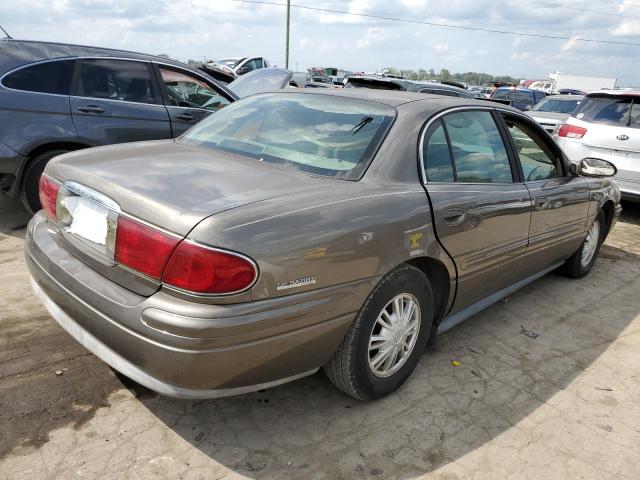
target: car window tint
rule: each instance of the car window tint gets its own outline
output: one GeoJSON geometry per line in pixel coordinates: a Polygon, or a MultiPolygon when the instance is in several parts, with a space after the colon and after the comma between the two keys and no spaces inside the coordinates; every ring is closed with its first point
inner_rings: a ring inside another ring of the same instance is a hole
{"type": "Polygon", "coordinates": [[[489,111],[466,111],[445,115],[444,121],[449,137],[454,158],[458,182],[475,183],[511,183],[513,179],[507,152],[498,129],[489,111]]]}
{"type": "Polygon", "coordinates": [[[2,82],[5,87],[14,89],[34,92],[56,94],[68,95],[70,91],[70,87],[75,64],[75,60],[62,60],[42,63],[26,67],[16,71],[6,76],[2,82]]]}
{"type": "Polygon", "coordinates": [[[549,179],[558,176],[558,170],[556,164],[556,156],[533,127],[524,122],[512,117],[505,116],[505,120],[517,151],[524,175],[525,181],[537,181],[549,179]]]}
{"type": "Polygon", "coordinates": [[[631,106],[631,98],[618,98],[608,97],[588,96],[583,102],[575,114],[575,118],[588,122],[616,126],[626,126],[631,106]]]}
{"type": "Polygon", "coordinates": [[[442,89],[434,89],[432,93],[439,95],[448,96],[458,97],[460,96],[457,92],[453,91],[446,90],[442,89]]]}
{"type": "Polygon", "coordinates": [[[396,112],[393,108],[383,104],[340,97],[294,93],[277,93],[254,95],[234,103],[189,129],[178,141],[189,145],[233,152],[255,160],[275,164],[288,169],[341,178],[359,178],[366,168],[380,139],[394,118],[396,112]]]}
{"type": "Polygon", "coordinates": [[[562,113],[571,114],[581,102],[580,96],[574,99],[555,99],[552,97],[547,97],[541,101],[532,108],[532,111],[549,112],[562,113]]]}
{"type": "Polygon", "coordinates": [[[425,135],[425,143],[423,147],[423,152],[427,178],[428,182],[453,182],[455,179],[452,162],[444,128],[440,120],[438,120],[431,125],[425,135]]]}
{"type": "Polygon", "coordinates": [[[630,127],[635,128],[640,128],[640,102],[634,102],[632,108],[632,109],[630,117],[630,127]]]}
{"type": "Polygon", "coordinates": [[[95,59],[97,60],[83,60],[80,65],[80,72],[78,90],[79,96],[101,99],[117,100],[140,103],[156,103],[156,99],[153,84],[147,64],[142,62],[121,60],[95,59]]]}
{"type": "Polygon", "coordinates": [[[210,110],[217,110],[229,104],[230,100],[223,96],[202,80],[183,72],[164,68],[160,68],[160,71],[169,105],[174,106],[196,108],[202,108],[210,110]]]}

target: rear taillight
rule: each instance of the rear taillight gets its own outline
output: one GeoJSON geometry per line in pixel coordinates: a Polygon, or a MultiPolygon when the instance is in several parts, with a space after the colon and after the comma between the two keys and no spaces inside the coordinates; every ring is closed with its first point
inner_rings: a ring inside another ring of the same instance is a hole
{"type": "Polygon", "coordinates": [[[172,254],[162,276],[162,283],[195,293],[216,294],[226,294],[241,291],[252,285],[258,274],[255,264],[247,258],[241,255],[195,244],[189,241],[182,241],[172,254]]]}
{"type": "Polygon", "coordinates": [[[149,226],[120,215],[117,222],[114,258],[119,263],[155,279],[160,279],[164,268],[170,256],[180,239],[149,226]]]}
{"type": "Polygon", "coordinates": [[[564,124],[559,128],[558,132],[558,136],[561,137],[580,139],[586,134],[587,130],[586,128],[568,124],[564,124]]]}
{"type": "Polygon", "coordinates": [[[40,176],[39,185],[39,196],[42,207],[48,217],[54,221],[56,221],[56,203],[60,185],[44,174],[40,176]]]}

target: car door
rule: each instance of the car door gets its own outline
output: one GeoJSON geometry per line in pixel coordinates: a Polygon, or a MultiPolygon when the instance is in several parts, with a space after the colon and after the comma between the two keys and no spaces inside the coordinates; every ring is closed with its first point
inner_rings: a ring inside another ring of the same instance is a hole
{"type": "Polygon", "coordinates": [[[80,139],[91,145],[101,145],[142,140],[150,140],[171,138],[171,128],[167,112],[162,104],[160,93],[153,78],[150,63],[141,61],[105,58],[79,59],[74,82],[74,93],[70,99],[72,117],[80,139]]]}
{"type": "Polygon", "coordinates": [[[454,311],[461,309],[511,284],[522,277],[520,270],[514,267],[527,248],[531,208],[531,201],[528,189],[517,181],[517,172],[505,140],[505,132],[501,131],[491,109],[470,108],[453,111],[433,120],[426,130],[422,144],[424,178],[431,206],[437,238],[454,261],[457,269],[458,285],[454,311]]]}
{"type": "Polygon", "coordinates": [[[589,208],[589,193],[588,180],[584,177],[572,176],[566,167],[561,150],[537,123],[523,116],[504,112],[501,116],[505,123],[520,170],[524,184],[530,192],[533,202],[529,239],[528,253],[533,254],[531,267],[536,268],[542,265],[550,265],[565,258],[576,250],[584,238],[589,208]]]}
{"type": "Polygon", "coordinates": [[[234,99],[220,88],[191,72],[176,67],[164,65],[155,65],[162,90],[162,94],[167,112],[170,117],[172,136],[176,137],[212,113],[231,103],[234,99]]]}

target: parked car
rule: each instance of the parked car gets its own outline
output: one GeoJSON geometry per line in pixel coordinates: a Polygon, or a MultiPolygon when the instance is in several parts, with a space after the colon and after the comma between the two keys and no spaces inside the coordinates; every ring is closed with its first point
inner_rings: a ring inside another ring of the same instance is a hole
{"type": "Polygon", "coordinates": [[[226,87],[202,72],[182,63],[154,56],[94,47],[2,39],[0,43],[0,190],[14,197],[19,196],[26,208],[32,212],[39,211],[38,180],[47,162],[56,155],[87,147],[141,140],[163,139],[176,137],[205,117],[245,95],[289,84],[290,72],[274,69],[259,71],[261,81],[255,82],[256,77],[242,77],[226,87]]]}
{"type": "Polygon", "coordinates": [[[255,70],[270,67],[268,60],[262,57],[231,57],[209,62],[205,64],[203,70],[208,73],[217,80],[228,83],[243,75],[255,70]]]}
{"type": "Polygon", "coordinates": [[[579,162],[584,156],[596,156],[607,160],[614,164],[618,170],[615,178],[625,199],[640,202],[640,91],[609,90],[589,93],[576,110],[556,132],[556,139],[572,162],[579,162]]]}
{"type": "Polygon", "coordinates": [[[475,98],[474,94],[465,89],[450,85],[439,83],[420,82],[390,77],[362,76],[348,78],[344,88],[364,88],[405,91],[468,98],[475,98]]]}
{"type": "Polygon", "coordinates": [[[581,102],[584,97],[574,94],[568,95],[554,95],[546,97],[532,107],[527,113],[549,132],[553,134],[558,126],[566,121],[581,102]]]}
{"type": "Polygon", "coordinates": [[[559,266],[569,277],[584,277],[594,265],[599,247],[619,215],[619,189],[606,176],[616,172],[612,164],[591,158],[572,168],[555,142],[535,121],[514,109],[477,100],[368,89],[289,90],[246,97],[206,119],[177,139],[109,146],[66,154],[47,164],[40,188],[44,207],[29,223],[25,243],[26,257],[36,295],[65,330],[117,371],[164,395],[195,398],[224,396],[262,389],[323,370],[338,388],[359,399],[374,399],[393,392],[410,376],[434,333],[447,329],[559,266]]]}
{"type": "Polygon", "coordinates": [[[515,87],[499,87],[492,93],[491,98],[502,101],[508,101],[510,105],[522,111],[530,110],[533,106],[543,99],[547,95],[544,91],[515,87]]]}

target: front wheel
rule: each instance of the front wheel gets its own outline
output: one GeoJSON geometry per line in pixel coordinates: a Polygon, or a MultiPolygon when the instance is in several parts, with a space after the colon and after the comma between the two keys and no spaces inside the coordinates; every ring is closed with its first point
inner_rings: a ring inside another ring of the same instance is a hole
{"type": "Polygon", "coordinates": [[[23,175],[20,191],[20,198],[25,208],[32,214],[33,214],[42,208],[39,197],[39,180],[48,162],[54,157],[68,152],[68,150],[57,149],[42,153],[32,158],[23,175]]]}
{"type": "Polygon", "coordinates": [[[338,350],[324,368],[329,379],[337,387],[349,395],[362,400],[370,400],[382,397],[394,391],[404,383],[413,371],[426,347],[430,335],[433,318],[433,295],[430,283],[427,277],[421,270],[409,265],[404,265],[387,274],[372,291],[357,315],[338,350]]]}
{"type": "Polygon", "coordinates": [[[604,238],[606,226],[606,218],[604,212],[600,211],[596,218],[589,229],[586,237],[580,247],[565,263],[563,267],[563,273],[572,278],[580,278],[586,276],[592,268],[595,262],[601,245],[604,238]]]}

